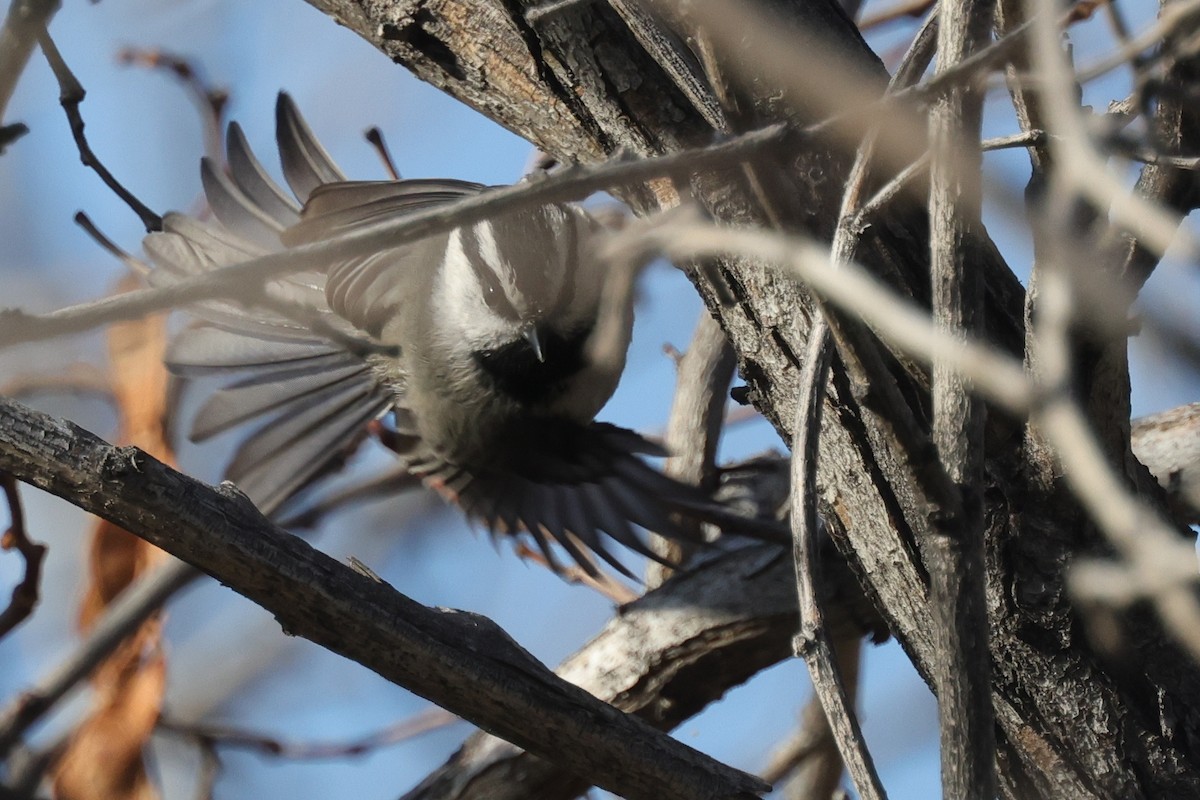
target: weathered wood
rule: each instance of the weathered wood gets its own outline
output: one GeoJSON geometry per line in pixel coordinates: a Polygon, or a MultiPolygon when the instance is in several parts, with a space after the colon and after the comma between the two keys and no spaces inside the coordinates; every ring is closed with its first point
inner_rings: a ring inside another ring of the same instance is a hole
{"type": "MultiPolygon", "coordinates": [[[[1160,657],[1172,649],[1152,620],[1146,620],[1140,639],[1160,642],[1152,665],[1137,651],[1117,670],[1104,665],[1081,636],[1062,580],[1071,555],[1091,542],[1079,529],[1076,503],[1058,486],[1048,498],[1025,482],[1018,425],[1000,418],[988,424],[988,486],[979,487],[987,522],[989,611],[1001,736],[1016,755],[1003,761],[1005,791],[1012,795],[1024,787],[1048,797],[1155,797],[1200,794],[1200,753],[1183,730],[1196,728],[1190,709],[1200,708],[1200,673],[1186,660],[1160,657]],[[1169,720],[1142,711],[1158,707],[1157,696],[1173,710],[1169,720]]],[[[540,17],[520,2],[312,0],[426,81],[441,87],[561,159],[590,161],[619,148],[654,154],[710,140],[711,126],[613,10],[605,3],[568,3],[540,17]]],[[[921,670],[927,670],[932,654],[920,545],[922,498],[913,494],[909,454],[895,452],[875,434],[871,392],[835,369],[822,439],[820,482],[867,590],[921,670]]],[[[716,270],[694,272],[699,289],[734,344],[754,401],[782,432],[790,432],[797,370],[813,311],[805,294],[758,263],[723,263],[716,270]],[[710,275],[722,275],[736,302],[724,306],[710,275]]],[[[766,193],[787,224],[828,236],[835,222],[847,157],[830,142],[757,171],[785,179],[766,185],[766,193]]],[[[922,211],[900,197],[874,225],[858,255],[894,286],[925,303],[929,301],[928,236],[922,211]]],[[[882,84],[882,69],[835,3],[777,1],[770,6],[781,18],[772,25],[798,42],[832,37],[835,48],[882,84]]],[[[982,238],[971,244],[970,262],[984,277],[985,328],[992,340],[1015,354],[1023,351],[1022,292],[989,242],[982,238]]],[[[768,216],[740,169],[700,176],[691,186],[717,218],[758,225],[768,216]]],[[[740,125],[784,118],[811,123],[812,108],[786,102],[767,83],[740,92],[740,125]]],[[[899,359],[890,368],[918,419],[928,420],[928,375],[899,359]]],[[[639,211],[673,203],[677,193],[668,182],[655,182],[629,199],[639,211]]],[[[678,39],[695,41],[705,34],[676,19],[678,39]]]]}
{"type": "Polygon", "coordinates": [[[205,571],[275,615],[285,632],[305,637],[364,666],[492,732],[555,761],[589,781],[630,798],[753,798],[767,787],[761,781],[712,760],[555,676],[486,617],[461,611],[428,608],[340,563],[273,525],[230,483],[215,489],[175,471],[136,448],[111,446],[83,429],[8,401],[0,401],[0,469],[24,482],[63,497],[205,571]]]}
{"type": "MultiPolygon", "coordinates": [[[[941,731],[941,772],[943,797],[986,800],[996,797],[994,716],[992,701],[984,555],[983,503],[985,403],[973,394],[966,378],[946,363],[934,363],[932,436],[938,455],[960,495],[955,514],[944,514],[924,550],[930,574],[932,612],[940,649],[933,667],[941,731]]],[[[932,314],[935,324],[959,336],[983,336],[983,277],[969,261],[972,240],[982,228],[981,154],[979,147],[984,96],[981,87],[956,86],[930,104],[929,115],[931,161],[929,202],[931,249],[932,314]]],[[[940,0],[937,9],[939,24],[937,75],[953,68],[989,43],[995,3],[976,0],[940,0]]]]}

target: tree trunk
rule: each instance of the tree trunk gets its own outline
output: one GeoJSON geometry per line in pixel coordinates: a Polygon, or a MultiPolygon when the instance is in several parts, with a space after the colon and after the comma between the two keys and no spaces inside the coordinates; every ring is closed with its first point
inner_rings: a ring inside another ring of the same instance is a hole
{"type": "MultiPolygon", "coordinates": [[[[1062,484],[1038,481],[1046,455],[1022,447],[1022,423],[993,414],[986,435],[986,485],[980,487],[986,528],[988,604],[1001,790],[1009,797],[1163,798],[1200,796],[1196,709],[1200,709],[1200,670],[1174,646],[1150,613],[1134,613],[1123,628],[1127,643],[1120,660],[1107,659],[1090,645],[1064,588],[1065,569],[1072,556],[1102,550],[1102,543],[1062,484]]],[[[735,132],[782,119],[801,127],[824,118],[830,108],[775,87],[758,69],[752,53],[718,46],[720,76],[700,67],[712,33],[690,18],[658,23],[627,3],[576,2],[545,9],[515,0],[428,0],[424,2],[309,0],[405,67],[566,162],[591,162],[620,150],[650,155],[710,144],[717,124],[735,132]]],[[[857,385],[838,364],[827,393],[819,479],[836,538],[877,607],[924,676],[931,676],[938,654],[928,626],[928,582],[922,552],[929,530],[930,503],[915,476],[932,453],[904,452],[881,432],[880,421],[903,410],[928,431],[930,378],[924,369],[884,351],[885,362],[909,408],[900,410],[882,404],[876,387],[857,385]]],[[[777,224],[828,238],[835,228],[854,141],[806,134],[794,149],[741,168],[695,175],[691,188],[658,181],[621,192],[639,214],[675,205],[682,189],[690,188],[714,217],[738,224],[777,224]]],[[[706,268],[684,265],[734,346],[753,401],[789,441],[800,359],[816,308],[806,291],[762,264],[729,260],[706,268]]],[[[923,199],[902,193],[865,234],[857,256],[891,286],[929,305],[929,242],[923,199]]],[[[839,56],[837,70],[881,91],[886,78],[883,67],[834,0],[771,1],[768,9],[798,50],[813,48],[839,56]]],[[[1023,291],[993,245],[982,236],[973,242],[973,264],[983,277],[988,338],[1014,355],[1023,352],[1023,291]]],[[[691,8],[701,20],[716,3],[691,8]]]]}

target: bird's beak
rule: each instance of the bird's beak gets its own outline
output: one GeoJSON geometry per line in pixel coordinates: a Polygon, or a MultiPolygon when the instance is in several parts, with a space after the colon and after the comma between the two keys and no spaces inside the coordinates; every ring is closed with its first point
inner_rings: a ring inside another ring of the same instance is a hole
{"type": "Polygon", "coordinates": [[[522,335],[530,345],[538,361],[544,364],[545,356],[539,336],[537,325],[529,325],[522,330],[522,335]]]}

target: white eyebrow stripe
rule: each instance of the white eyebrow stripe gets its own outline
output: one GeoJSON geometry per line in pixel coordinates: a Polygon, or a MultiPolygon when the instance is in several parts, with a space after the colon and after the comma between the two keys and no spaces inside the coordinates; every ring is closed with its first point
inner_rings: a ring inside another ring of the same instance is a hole
{"type": "Polygon", "coordinates": [[[483,221],[474,226],[473,230],[479,251],[479,255],[485,267],[491,270],[496,277],[508,289],[515,292],[516,288],[513,281],[514,273],[511,264],[501,255],[496,241],[494,229],[490,221],[483,221]]]}
{"type": "Polygon", "coordinates": [[[480,292],[477,281],[472,273],[472,268],[464,246],[462,228],[454,228],[449,235],[441,269],[441,283],[449,297],[467,297],[478,296],[480,292]]]}

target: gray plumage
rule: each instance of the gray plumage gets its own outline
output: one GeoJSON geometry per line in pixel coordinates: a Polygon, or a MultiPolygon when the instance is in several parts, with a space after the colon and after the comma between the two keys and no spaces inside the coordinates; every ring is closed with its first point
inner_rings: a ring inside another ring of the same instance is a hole
{"type": "MultiPolygon", "coordinates": [[[[587,570],[595,570],[588,549],[624,572],[600,534],[653,558],[638,529],[683,536],[670,512],[714,507],[700,491],[666,477],[643,462],[641,456],[662,456],[661,448],[632,432],[592,420],[615,389],[623,363],[592,364],[586,345],[598,312],[604,271],[588,258],[597,226],[585,212],[573,206],[553,205],[499,214],[486,222],[271,282],[265,291],[274,303],[210,301],[196,309],[203,322],[181,334],[170,347],[168,365],[183,377],[217,374],[230,378],[199,410],[191,435],[199,440],[245,424],[257,424],[239,445],[227,475],[264,509],[271,511],[346,457],[363,439],[368,423],[390,413],[409,469],[496,533],[528,532],[555,566],[554,542],[587,570]],[[345,343],[367,337],[382,346],[378,352],[353,351],[345,343]]],[[[205,159],[200,175],[218,226],[171,213],[145,243],[158,284],[243,262],[274,250],[340,235],[362,225],[475,195],[486,187],[456,180],[347,181],[284,94],[276,108],[277,141],[292,199],[268,177],[235,124],[228,135],[228,173],[205,159]]]]}

